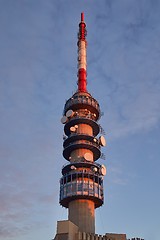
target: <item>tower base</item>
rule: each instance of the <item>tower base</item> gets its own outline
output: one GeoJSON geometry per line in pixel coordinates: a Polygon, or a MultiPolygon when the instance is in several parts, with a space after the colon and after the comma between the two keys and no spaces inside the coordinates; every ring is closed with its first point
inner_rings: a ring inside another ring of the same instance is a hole
{"type": "Polygon", "coordinates": [[[91,234],[84,232],[79,231],[79,228],[74,224],[70,221],[69,220],[66,220],[62,221],[58,221],[57,224],[57,232],[55,238],[52,240],[127,240],[126,235],[127,234],[121,234],[109,233],[104,234],[106,235],[91,234]]]}
{"type": "Polygon", "coordinates": [[[84,199],[77,199],[79,200],[71,201],[69,204],[68,219],[77,226],[78,226],[80,232],[81,231],[95,234],[95,205],[93,201],[84,199]]]}

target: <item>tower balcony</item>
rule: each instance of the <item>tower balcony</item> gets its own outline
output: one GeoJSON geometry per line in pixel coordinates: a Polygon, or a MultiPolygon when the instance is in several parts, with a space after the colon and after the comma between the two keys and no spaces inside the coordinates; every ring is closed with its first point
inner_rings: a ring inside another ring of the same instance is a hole
{"type": "Polygon", "coordinates": [[[65,164],[62,168],[62,175],[67,175],[69,172],[73,170],[72,167],[73,165],[74,167],[74,169],[78,169],[78,168],[82,169],[86,169],[87,168],[89,173],[93,173],[92,174],[94,173],[95,178],[100,172],[100,168],[101,170],[102,165],[95,162],[91,163],[93,162],[89,162],[85,160],[86,161],[81,161],[68,164],[65,164]],[[96,168],[96,172],[95,170],[96,168]]]}
{"type": "Polygon", "coordinates": [[[99,119],[100,115],[100,108],[99,104],[96,99],[94,99],[90,94],[84,95],[86,94],[80,94],[76,93],[70,98],[66,101],[64,108],[64,116],[68,110],[71,109],[74,111],[76,111],[78,109],[87,109],[93,113],[97,114],[96,115],[96,122],[99,119]]]}
{"type": "Polygon", "coordinates": [[[66,147],[72,143],[82,140],[82,143],[84,139],[85,143],[87,141],[88,143],[88,141],[92,143],[98,148],[100,148],[98,141],[99,140],[95,138],[95,137],[88,134],[77,133],[73,133],[69,135],[68,138],[65,139],[63,145],[64,149],[66,147]]]}
{"type": "Polygon", "coordinates": [[[99,143],[94,141],[96,139],[92,136],[91,136],[83,134],[76,134],[69,137],[64,141],[63,145],[64,149],[63,151],[63,155],[66,160],[69,160],[69,158],[71,154],[71,152],[77,149],[88,149],[92,151],[93,153],[93,158],[95,162],[99,157],[100,159],[101,154],[100,147],[99,143]]]}
{"type": "Polygon", "coordinates": [[[71,117],[73,118],[71,119],[65,124],[64,129],[65,134],[68,136],[70,135],[70,128],[75,125],[80,124],[87,124],[92,127],[93,131],[93,135],[96,136],[99,134],[100,130],[100,128],[99,124],[96,124],[98,123],[90,118],[77,116],[73,116],[75,117],[71,117]]]}
{"type": "Polygon", "coordinates": [[[103,181],[101,177],[93,173],[92,174],[87,172],[80,172],[72,173],[71,171],[71,173],[67,175],[62,177],[60,181],[60,204],[65,207],[68,208],[68,204],[72,201],[78,199],[87,199],[92,200],[95,204],[95,208],[96,208],[100,207],[103,203],[104,199],[103,188],[103,181]]]}

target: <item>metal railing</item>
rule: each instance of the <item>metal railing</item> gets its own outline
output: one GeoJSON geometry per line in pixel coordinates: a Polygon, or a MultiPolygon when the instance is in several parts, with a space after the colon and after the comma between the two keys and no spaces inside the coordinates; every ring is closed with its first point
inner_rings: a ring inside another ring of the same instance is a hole
{"type": "Polygon", "coordinates": [[[100,150],[101,147],[100,146],[98,143],[85,140],[76,140],[76,141],[66,144],[66,147],[65,145],[64,149],[70,146],[75,145],[85,144],[96,147],[97,148],[100,150]]]}
{"type": "Polygon", "coordinates": [[[92,97],[83,95],[78,95],[76,96],[75,96],[67,100],[64,107],[64,115],[66,111],[66,110],[70,108],[72,105],[77,104],[81,104],[88,105],[94,107],[100,114],[100,107],[97,101],[97,100],[92,97]]]}

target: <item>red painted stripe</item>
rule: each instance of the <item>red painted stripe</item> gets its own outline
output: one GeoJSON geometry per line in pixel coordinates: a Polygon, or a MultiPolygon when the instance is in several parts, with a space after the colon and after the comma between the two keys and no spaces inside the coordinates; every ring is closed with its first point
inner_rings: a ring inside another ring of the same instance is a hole
{"type": "Polygon", "coordinates": [[[86,70],[84,68],[80,68],[82,69],[79,69],[78,74],[78,91],[82,92],[86,92],[87,91],[86,88],[87,83],[86,76],[86,70]]]}

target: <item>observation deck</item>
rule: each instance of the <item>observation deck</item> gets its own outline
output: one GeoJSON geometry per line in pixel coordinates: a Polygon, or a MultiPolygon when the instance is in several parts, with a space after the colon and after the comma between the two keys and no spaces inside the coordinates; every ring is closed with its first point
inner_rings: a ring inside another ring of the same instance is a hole
{"type": "Polygon", "coordinates": [[[69,202],[74,200],[77,199],[86,199],[93,200],[95,204],[95,208],[96,208],[100,207],[103,203],[104,199],[103,190],[103,182],[102,177],[98,176],[97,174],[92,172],[92,173],[82,171],[78,171],[76,172],[71,172],[63,176],[60,181],[60,204],[65,207],[68,208],[68,206],[69,202]]]}
{"type": "Polygon", "coordinates": [[[81,92],[77,92],[70,98],[66,101],[64,108],[64,116],[68,110],[71,109],[74,111],[75,111],[79,109],[87,109],[93,113],[95,114],[95,120],[97,121],[99,119],[100,115],[100,108],[99,104],[96,99],[95,99],[88,93],[81,92]]]}

